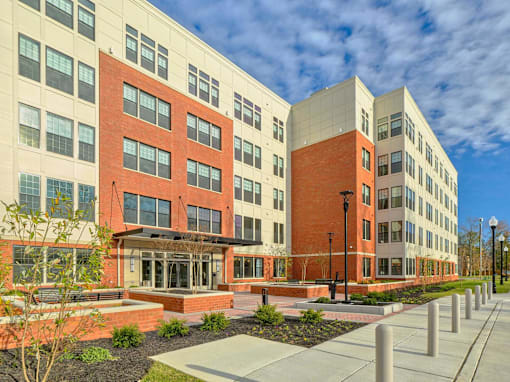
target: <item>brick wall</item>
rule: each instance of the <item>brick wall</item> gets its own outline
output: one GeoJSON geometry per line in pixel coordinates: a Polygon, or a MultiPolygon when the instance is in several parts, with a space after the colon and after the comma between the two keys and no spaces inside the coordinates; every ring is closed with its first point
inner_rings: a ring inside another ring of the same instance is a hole
{"type": "Polygon", "coordinates": [[[324,285],[317,286],[315,285],[306,286],[304,285],[301,286],[297,285],[288,286],[284,285],[279,286],[269,285],[251,285],[251,293],[256,294],[262,294],[262,288],[268,288],[269,295],[278,296],[296,297],[303,298],[308,298],[319,297],[328,295],[328,286],[324,285]]]}
{"type": "Polygon", "coordinates": [[[218,310],[229,309],[233,308],[233,294],[207,294],[192,296],[174,296],[170,295],[166,296],[153,294],[141,293],[130,290],[129,295],[131,299],[143,301],[152,302],[163,304],[164,310],[182,313],[204,312],[218,310]]]}
{"type": "MultiPolygon", "coordinates": [[[[320,253],[329,254],[328,232],[334,232],[332,244],[332,253],[340,253],[344,251],[344,221],[343,200],[339,192],[345,190],[353,190],[354,194],[350,201],[348,216],[348,252],[375,254],[375,228],[374,145],[358,131],[352,131],[297,150],[292,153],[292,254],[320,253]],[[363,147],[371,153],[371,172],[362,167],[361,154],[363,147]],[[371,240],[367,241],[362,239],[362,219],[371,221],[371,240]],[[370,206],[362,204],[362,186],[363,182],[371,188],[371,201],[370,206]]],[[[361,255],[356,255],[353,259],[349,256],[348,280],[362,281],[361,255]]],[[[341,280],[344,276],[343,256],[335,256],[333,262],[333,277],[338,270],[341,280]]],[[[293,278],[300,278],[300,261],[293,261],[293,278]]],[[[310,277],[320,276],[320,267],[316,264],[310,268],[310,277]]]]}

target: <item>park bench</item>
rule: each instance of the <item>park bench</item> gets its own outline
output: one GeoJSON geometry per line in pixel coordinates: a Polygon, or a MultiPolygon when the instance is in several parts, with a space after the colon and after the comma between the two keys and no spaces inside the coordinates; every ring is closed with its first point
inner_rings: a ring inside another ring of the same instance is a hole
{"type": "MultiPolygon", "coordinates": [[[[60,303],[64,297],[61,292],[61,289],[57,287],[42,287],[38,289],[37,300],[41,303],[60,303]]],[[[80,287],[77,289],[68,291],[67,296],[67,300],[73,302],[81,301],[83,289],[80,287]]]]}
{"type": "Polygon", "coordinates": [[[85,293],[83,297],[83,300],[87,301],[91,301],[110,300],[122,299],[124,295],[124,290],[122,289],[117,290],[119,291],[105,291],[97,292],[85,293]]]}

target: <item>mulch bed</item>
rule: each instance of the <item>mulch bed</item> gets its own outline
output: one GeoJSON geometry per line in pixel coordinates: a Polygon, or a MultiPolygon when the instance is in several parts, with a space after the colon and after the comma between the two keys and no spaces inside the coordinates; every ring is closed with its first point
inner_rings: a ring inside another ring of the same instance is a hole
{"type": "MultiPolygon", "coordinates": [[[[425,304],[435,299],[434,298],[423,296],[423,287],[413,287],[413,288],[402,290],[393,291],[397,298],[399,302],[406,304],[425,304]]],[[[436,288],[427,287],[427,292],[434,292],[436,288]]],[[[437,291],[441,290],[438,286],[437,291]]]]}
{"type": "MultiPolygon", "coordinates": [[[[72,353],[80,354],[81,349],[91,346],[97,346],[109,349],[112,355],[119,360],[93,364],[88,364],[72,359],[59,361],[51,371],[50,381],[139,381],[147,372],[151,366],[152,362],[148,357],[162,353],[205,343],[240,334],[246,334],[266,339],[307,347],[313,346],[365,325],[361,323],[342,321],[325,321],[314,325],[301,323],[297,318],[286,317],[285,323],[276,327],[262,326],[253,317],[232,320],[230,325],[225,331],[217,333],[200,331],[198,326],[190,327],[190,331],[188,336],[169,339],[159,337],[156,331],[146,333],[146,339],[142,345],[136,348],[121,349],[113,348],[111,338],[80,342],[72,353]]],[[[16,350],[0,351],[0,381],[18,381],[23,380],[16,350]]]]}

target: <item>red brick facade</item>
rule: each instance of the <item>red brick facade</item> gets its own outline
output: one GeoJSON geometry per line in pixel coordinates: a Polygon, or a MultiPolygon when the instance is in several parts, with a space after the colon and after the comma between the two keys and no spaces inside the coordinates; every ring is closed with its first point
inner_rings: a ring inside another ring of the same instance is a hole
{"type": "MultiPolygon", "coordinates": [[[[362,254],[375,255],[375,224],[374,145],[358,131],[352,131],[297,150],[292,153],[292,254],[329,254],[328,232],[333,232],[332,253],[344,253],[344,221],[343,200],[338,192],[351,189],[354,193],[350,201],[348,216],[348,253],[358,253],[354,256],[349,255],[348,270],[348,279],[359,281],[363,280],[362,269],[362,254]],[[365,205],[362,200],[362,184],[369,186],[371,190],[370,205],[365,205]],[[362,148],[370,152],[370,172],[362,166],[362,148]],[[363,219],[370,221],[370,241],[362,239],[363,219]]],[[[332,277],[339,271],[339,278],[344,279],[344,255],[335,255],[332,262],[332,277]]],[[[322,277],[320,267],[316,262],[316,257],[310,259],[306,278],[310,279],[322,277]]],[[[297,256],[293,262],[293,278],[301,278],[301,261],[297,256]]],[[[371,279],[375,274],[375,262],[372,255],[367,257],[371,258],[371,279]]]]}

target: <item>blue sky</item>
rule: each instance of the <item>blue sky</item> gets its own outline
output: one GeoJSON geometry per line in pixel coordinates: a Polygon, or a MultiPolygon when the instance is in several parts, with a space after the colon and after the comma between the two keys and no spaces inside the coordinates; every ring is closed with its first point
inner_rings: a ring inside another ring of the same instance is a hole
{"type": "Polygon", "coordinates": [[[406,84],[459,172],[459,224],[469,217],[496,215],[500,219],[510,220],[510,40],[510,4],[503,0],[377,0],[241,0],[149,0],[189,30],[291,103],[304,99],[316,90],[342,81],[357,74],[376,96],[406,84]]]}

